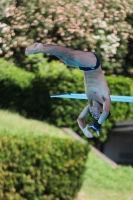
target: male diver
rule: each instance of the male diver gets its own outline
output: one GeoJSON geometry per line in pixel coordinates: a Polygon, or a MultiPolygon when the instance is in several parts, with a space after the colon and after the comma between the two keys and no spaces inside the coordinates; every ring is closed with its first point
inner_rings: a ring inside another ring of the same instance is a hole
{"type": "Polygon", "coordinates": [[[84,135],[88,137],[88,138],[92,138],[93,136],[89,128],[93,128],[99,136],[99,131],[102,124],[109,116],[110,112],[110,105],[111,101],[110,96],[110,91],[101,67],[100,60],[97,55],[91,52],[86,52],[78,50],[71,50],[63,46],[59,45],[50,44],[34,43],[34,44],[26,48],[25,53],[28,54],[48,53],[53,55],[57,57],[62,60],[65,64],[71,67],[76,67],[83,71],[84,73],[84,80],[85,92],[88,100],[88,104],[83,110],[77,119],[78,124],[81,130],[83,131],[84,135]],[[91,126],[86,125],[85,120],[86,117],[90,112],[95,121],[91,126]]]}

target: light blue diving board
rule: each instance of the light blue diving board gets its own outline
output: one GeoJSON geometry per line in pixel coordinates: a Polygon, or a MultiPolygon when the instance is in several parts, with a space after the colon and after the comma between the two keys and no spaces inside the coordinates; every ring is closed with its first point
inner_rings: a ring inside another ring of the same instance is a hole
{"type": "MultiPolygon", "coordinates": [[[[81,94],[71,93],[68,93],[64,94],[54,94],[49,96],[52,98],[63,98],[78,99],[82,99],[87,100],[86,94],[82,93],[81,94]]],[[[118,102],[133,102],[133,96],[124,96],[110,95],[111,99],[111,101],[118,102]]]]}

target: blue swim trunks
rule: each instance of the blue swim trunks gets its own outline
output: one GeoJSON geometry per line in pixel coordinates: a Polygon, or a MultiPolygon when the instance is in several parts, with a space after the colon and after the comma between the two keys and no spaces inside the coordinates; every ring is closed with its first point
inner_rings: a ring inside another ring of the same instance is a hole
{"type": "Polygon", "coordinates": [[[100,65],[100,60],[98,56],[94,53],[92,52],[95,56],[97,61],[96,62],[96,66],[94,67],[80,67],[79,65],[79,69],[84,71],[88,71],[97,69],[100,65]]]}

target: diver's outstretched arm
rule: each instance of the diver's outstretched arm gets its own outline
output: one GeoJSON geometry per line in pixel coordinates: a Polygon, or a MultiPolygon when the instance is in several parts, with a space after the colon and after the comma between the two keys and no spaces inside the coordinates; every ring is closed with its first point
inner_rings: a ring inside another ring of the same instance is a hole
{"type": "Polygon", "coordinates": [[[89,114],[90,110],[90,106],[88,104],[83,110],[79,116],[77,120],[78,124],[80,128],[83,132],[85,136],[89,138],[93,138],[93,134],[92,136],[91,132],[89,132],[88,127],[89,126],[85,124],[85,119],[88,114],[89,114]]]}
{"type": "Polygon", "coordinates": [[[99,120],[98,118],[98,123],[101,124],[106,120],[109,114],[110,110],[110,102],[111,104],[110,94],[107,99],[104,101],[103,106],[103,110],[102,115],[101,113],[99,120]]]}
{"type": "Polygon", "coordinates": [[[88,115],[90,111],[89,110],[89,105],[87,105],[82,111],[77,119],[78,124],[81,130],[84,131],[82,130],[86,127],[85,120],[86,116],[88,115]]]}

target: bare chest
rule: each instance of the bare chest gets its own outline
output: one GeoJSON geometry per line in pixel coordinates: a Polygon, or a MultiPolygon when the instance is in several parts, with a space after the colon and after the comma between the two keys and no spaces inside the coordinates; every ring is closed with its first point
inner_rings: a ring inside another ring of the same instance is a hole
{"type": "Polygon", "coordinates": [[[102,91],[100,91],[95,88],[85,88],[85,92],[88,100],[90,104],[94,101],[92,100],[94,100],[102,104],[103,104],[104,100],[104,96],[102,95],[102,91]]]}
{"type": "Polygon", "coordinates": [[[99,71],[97,71],[89,73],[85,73],[84,76],[84,81],[85,91],[89,102],[92,102],[90,101],[95,100],[101,103],[102,105],[103,103],[108,96],[109,94],[109,89],[105,78],[101,70],[99,68],[99,71]]]}
{"type": "Polygon", "coordinates": [[[103,104],[103,103],[108,95],[109,95],[109,89],[106,83],[105,83],[101,81],[102,82],[97,81],[99,82],[95,81],[90,81],[92,82],[87,83],[89,82],[85,83],[87,82],[84,83],[85,87],[85,92],[87,96],[88,100],[90,103],[94,100],[98,101],[99,103],[103,104]]]}

